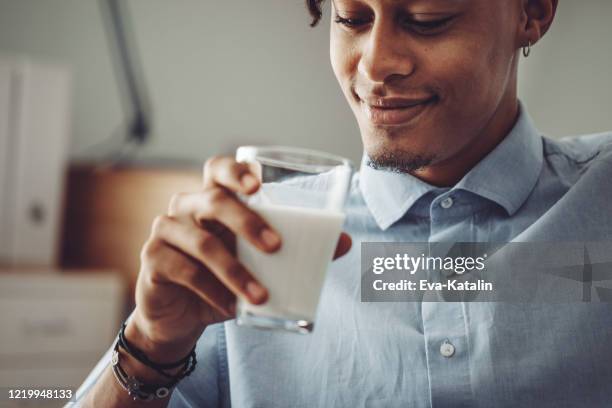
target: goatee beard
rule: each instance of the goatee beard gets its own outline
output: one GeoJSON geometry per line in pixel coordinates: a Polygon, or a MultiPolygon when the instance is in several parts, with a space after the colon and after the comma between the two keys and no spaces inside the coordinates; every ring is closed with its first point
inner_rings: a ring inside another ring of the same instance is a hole
{"type": "Polygon", "coordinates": [[[385,149],[368,156],[367,166],[377,170],[381,170],[398,173],[412,173],[428,166],[435,161],[435,156],[433,155],[428,156],[405,151],[393,150],[385,149]]]}

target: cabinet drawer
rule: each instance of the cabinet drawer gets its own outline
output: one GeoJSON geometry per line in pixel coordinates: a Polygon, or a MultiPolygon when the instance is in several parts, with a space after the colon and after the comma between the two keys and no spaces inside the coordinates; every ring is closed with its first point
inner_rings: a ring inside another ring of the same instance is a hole
{"type": "Polygon", "coordinates": [[[116,276],[106,275],[92,277],[82,276],[44,275],[34,276],[24,274],[24,276],[12,276],[0,275],[0,353],[0,358],[8,356],[42,355],[46,353],[68,353],[91,352],[100,353],[108,348],[120,325],[123,294],[121,282],[116,276]]]}

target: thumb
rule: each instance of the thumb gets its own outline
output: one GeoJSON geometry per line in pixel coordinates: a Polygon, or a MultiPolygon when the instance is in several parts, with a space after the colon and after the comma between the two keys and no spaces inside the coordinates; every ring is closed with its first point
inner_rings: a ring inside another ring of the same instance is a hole
{"type": "Polygon", "coordinates": [[[334,260],[346,254],[350,249],[352,245],[352,241],[350,236],[346,233],[342,232],[338,240],[337,246],[333,257],[334,260]]]}

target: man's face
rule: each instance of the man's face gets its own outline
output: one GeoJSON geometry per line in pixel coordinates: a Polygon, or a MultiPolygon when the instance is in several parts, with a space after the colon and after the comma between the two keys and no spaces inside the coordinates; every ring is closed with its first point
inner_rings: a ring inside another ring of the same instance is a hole
{"type": "Polygon", "coordinates": [[[366,151],[376,165],[409,172],[428,165],[440,164],[476,144],[484,137],[499,111],[516,101],[516,38],[521,2],[490,0],[333,0],[330,53],[333,70],[357,119],[366,151]]]}

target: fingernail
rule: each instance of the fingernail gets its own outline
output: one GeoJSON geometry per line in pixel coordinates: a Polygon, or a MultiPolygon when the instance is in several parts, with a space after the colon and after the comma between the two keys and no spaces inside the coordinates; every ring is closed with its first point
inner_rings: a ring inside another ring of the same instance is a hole
{"type": "Polygon", "coordinates": [[[242,176],[241,181],[241,185],[248,190],[250,190],[256,187],[259,183],[259,182],[256,177],[249,173],[247,173],[242,176]]]}
{"type": "Polygon", "coordinates": [[[257,283],[253,281],[249,281],[246,286],[246,290],[249,295],[253,301],[258,302],[262,301],[266,297],[267,293],[266,289],[257,283]]]}
{"type": "Polygon", "coordinates": [[[265,228],[261,231],[260,235],[261,239],[265,245],[271,248],[273,248],[279,245],[280,243],[280,238],[276,233],[271,230],[267,228],[265,228]]]}

